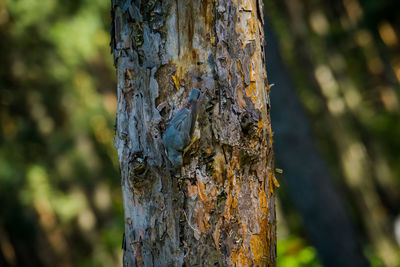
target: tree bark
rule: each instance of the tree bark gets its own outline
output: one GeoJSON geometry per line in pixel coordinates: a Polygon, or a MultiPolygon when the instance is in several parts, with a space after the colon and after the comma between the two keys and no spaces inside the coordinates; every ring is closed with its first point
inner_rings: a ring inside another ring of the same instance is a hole
{"type": "Polygon", "coordinates": [[[274,266],[276,255],[276,230],[274,188],[277,184],[274,174],[274,168],[269,108],[269,91],[264,66],[262,0],[226,0],[212,1],[170,0],[166,1],[112,0],[112,14],[111,45],[118,78],[118,105],[115,144],[119,156],[125,217],[124,266],[274,266]],[[190,143],[182,152],[183,166],[171,166],[162,140],[165,132],[175,114],[186,105],[192,88],[197,88],[202,92],[197,104],[198,112],[190,143]]]}

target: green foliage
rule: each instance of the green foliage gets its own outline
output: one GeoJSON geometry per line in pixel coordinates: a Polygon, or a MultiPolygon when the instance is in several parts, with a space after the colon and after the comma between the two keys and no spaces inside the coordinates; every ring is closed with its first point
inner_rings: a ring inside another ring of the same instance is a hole
{"type": "MultiPolygon", "coordinates": [[[[400,188],[400,144],[399,140],[400,130],[399,124],[400,114],[400,38],[398,12],[400,1],[381,0],[307,1],[303,0],[289,1],[264,1],[269,18],[279,41],[280,50],[300,99],[308,114],[316,141],[341,189],[346,189],[341,192],[354,224],[359,231],[364,252],[372,266],[399,266],[399,244],[394,241],[393,220],[399,214],[400,188]]],[[[302,235],[298,228],[294,226],[292,212],[285,207],[291,206],[285,197],[281,197],[282,203],[291,233],[302,235]]],[[[276,82],[278,91],[279,81],[270,81],[276,82]]]]}
{"type": "Polygon", "coordinates": [[[117,157],[113,144],[113,125],[115,120],[116,104],[115,73],[109,49],[110,2],[106,0],[96,1],[12,0],[0,2],[0,48],[2,52],[0,59],[0,177],[0,233],[5,233],[5,238],[0,238],[1,248],[7,243],[9,249],[0,253],[8,264],[26,265],[26,261],[35,266],[58,266],[63,263],[86,266],[113,266],[119,264],[122,254],[120,247],[124,225],[117,157]]]}
{"type": "Polygon", "coordinates": [[[289,238],[278,240],[277,249],[277,267],[318,267],[322,266],[318,260],[316,252],[314,248],[305,244],[304,240],[303,240],[298,237],[289,237],[289,238]]]}

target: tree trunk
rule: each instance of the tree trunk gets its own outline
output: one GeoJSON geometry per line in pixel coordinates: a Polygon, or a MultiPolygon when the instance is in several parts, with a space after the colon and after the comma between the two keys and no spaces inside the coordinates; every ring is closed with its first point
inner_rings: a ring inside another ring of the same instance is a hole
{"type": "Polygon", "coordinates": [[[264,67],[262,1],[256,0],[210,0],[194,1],[188,0],[148,1],[112,0],[112,12],[113,20],[111,45],[118,76],[118,105],[115,144],[119,156],[125,217],[124,266],[274,266],[276,254],[274,187],[277,183],[274,176],[274,169],[269,109],[269,91],[264,67]],[[173,147],[181,134],[190,134],[190,142],[184,142],[184,148],[173,150],[184,158],[182,164],[173,161],[169,148],[173,147]],[[194,130],[173,127],[178,117],[183,114],[195,119],[194,130]],[[196,104],[197,109],[190,109],[193,98],[187,99],[193,88],[198,88],[201,92],[196,104]],[[176,130],[174,136],[164,133],[176,130]]]}
{"type": "Polygon", "coordinates": [[[265,15],[265,33],[269,38],[267,45],[268,51],[266,57],[269,77],[272,82],[277,82],[277,89],[272,92],[272,103],[274,107],[272,114],[276,131],[275,146],[277,150],[276,156],[278,163],[285,171],[285,180],[290,195],[301,215],[308,236],[315,247],[325,267],[343,266],[369,266],[364,256],[356,233],[345,208],[345,204],[323,159],[317,148],[310,130],[309,122],[303,110],[290,78],[290,74],[287,70],[280,55],[279,47],[267,17],[265,15]]]}

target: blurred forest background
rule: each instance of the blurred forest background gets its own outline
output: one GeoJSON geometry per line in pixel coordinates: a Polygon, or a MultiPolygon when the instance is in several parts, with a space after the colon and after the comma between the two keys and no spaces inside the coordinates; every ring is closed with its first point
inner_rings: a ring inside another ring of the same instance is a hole
{"type": "MultiPolygon", "coordinates": [[[[276,84],[271,88],[272,114],[277,165],[284,173],[277,176],[280,183],[278,213],[278,266],[323,266],[329,258],[345,250],[346,238],[354,239],[371,266],[400,266],[399,250],[400,236],[400,18],[400,2],[393,0],[266,0],[265,4],[266,18],[266,57],[269,82],[276,84]],[[335,236],[338,246],[328,245],[329,233],[335,236]]],[[[0,0],[0,266],[122,266],[123,213],[117,156],[113,144],[116,103],[116,79],[109,46],[110,0],[0,0]]]]}

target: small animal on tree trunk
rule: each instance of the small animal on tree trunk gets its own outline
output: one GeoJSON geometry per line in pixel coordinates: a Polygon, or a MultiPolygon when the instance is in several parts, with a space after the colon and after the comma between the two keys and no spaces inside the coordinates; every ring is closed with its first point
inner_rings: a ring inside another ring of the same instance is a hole
{"type": "Polygon", "coordinates": [[[183,165],[183,151],[190,143],[194,128],[197,114],[197,109],[198,103],[200,96],[200,90],[194,88],[191,92],[187,101],[184,107],[178,111],[171,121],[167,127],[162,139],[169,161],[171,162],[173,167],[177,167],[183,165]]]}

